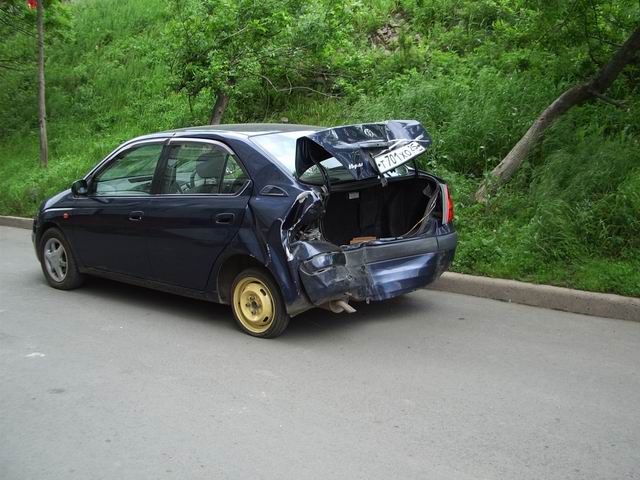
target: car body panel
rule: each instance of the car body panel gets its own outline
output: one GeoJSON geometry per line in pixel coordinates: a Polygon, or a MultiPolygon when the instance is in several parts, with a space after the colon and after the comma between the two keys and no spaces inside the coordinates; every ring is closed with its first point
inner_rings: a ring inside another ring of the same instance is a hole
{"type": "Polygon", "coordinates": [[[146,248],[150,263],[150,278],[154,280],[200,290],[205,290],[213,264],[237,232],[243,219],[251,192],[251,188],[245,188],[243,195],[218,197],[213,202],[210,196],[159,196],[151,200],[144,208],[144,226],[146,230],[147,242],[146,248]]]}
{"type": "Polygon", "coordinates": [[[131,213],[145,210],[150,199],[146,197],[110,197],[80,197],[75,200],[73,207],[66,212],[69,216],[64,223],[64,230],[69,232],[69,238],[74,247],[76,255],[81,263],[99,269],[129,275],[140,278],[147,278],[150,274],[150,267],[147,251],[147,234],[144,222],[130,220],[131,213]]]}

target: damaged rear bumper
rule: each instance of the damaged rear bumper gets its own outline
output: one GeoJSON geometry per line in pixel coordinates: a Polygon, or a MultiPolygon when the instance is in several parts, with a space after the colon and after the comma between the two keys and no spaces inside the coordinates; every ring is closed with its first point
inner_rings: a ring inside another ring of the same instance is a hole
{"type": "Polygon", "coordinates": [[[316,306],[338,299],[348,297],[357,301],[375,301],[384,300],[422,288],[437,279],[447,269],[453,260],[457,239],[456,231],[444,235],[390,241],[377,241],[345,247],[339,250],[329,249],[327,244],[307,245],[304,249],[310,256],[300,264],[300,276],[309,300],[316,306]]]}

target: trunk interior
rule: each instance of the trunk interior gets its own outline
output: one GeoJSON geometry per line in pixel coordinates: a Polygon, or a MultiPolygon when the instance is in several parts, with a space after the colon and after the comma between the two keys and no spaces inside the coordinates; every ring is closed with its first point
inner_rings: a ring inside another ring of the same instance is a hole
{"type": "Polygon", "coordinates": [[[428,178],[413,178],[391,181],[385,187],[379,184],[360,188],[356,185],[348,191],[331,191],[321,225],[322,235],[327,241],[339,245],[348,245],[353,238],[362,237],[388,238],[404,236],[424,218],[430,200],[433,195],[437,196],[431,216],[439,216],[441,211],[440,192],[436,181],[428,178]]]}

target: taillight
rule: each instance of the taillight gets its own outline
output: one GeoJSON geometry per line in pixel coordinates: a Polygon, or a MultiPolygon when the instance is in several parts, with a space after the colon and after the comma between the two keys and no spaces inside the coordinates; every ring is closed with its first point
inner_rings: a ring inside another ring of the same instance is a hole
{"type": "Polygon", "coordinates": [[[445,183],[444,188],[444,189],[446,200],[446,210],[445,223],[448,223],[454,220],[454,207],[453,202],[451,198],[449,190],[447,185],[445,183]]]}

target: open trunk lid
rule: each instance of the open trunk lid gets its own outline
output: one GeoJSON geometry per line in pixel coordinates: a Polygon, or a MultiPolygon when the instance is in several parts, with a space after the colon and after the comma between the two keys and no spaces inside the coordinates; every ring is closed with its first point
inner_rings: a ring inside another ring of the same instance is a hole
{"type": "Polygon", "coordinates": [[[428,149],[431,144],[431,138],[421,124],[414,120],[393,120],[384,122],[350,125],[325,129],[297,139],[295,164],[296,174],[300,176],[313,165],[318,165],[322,169],[320,162],[333,157],[349,171],[354,180],[361,180],[382,176],[384,172],[388,171],[411,160],[428,149]]]}

